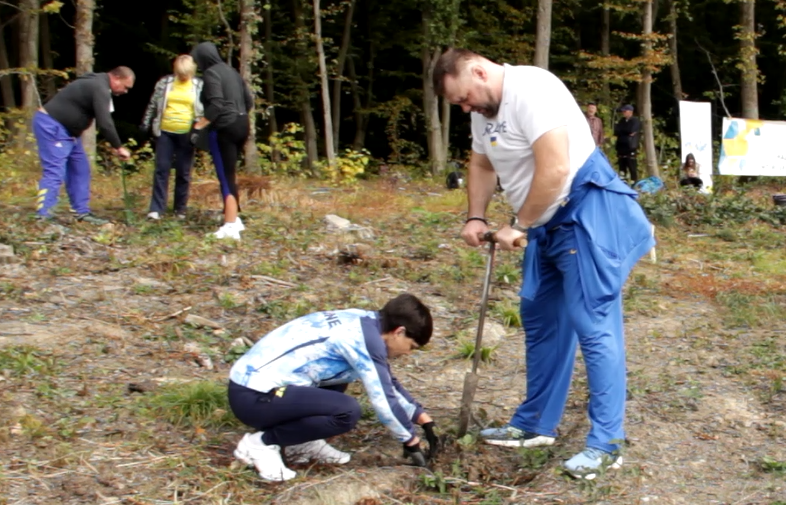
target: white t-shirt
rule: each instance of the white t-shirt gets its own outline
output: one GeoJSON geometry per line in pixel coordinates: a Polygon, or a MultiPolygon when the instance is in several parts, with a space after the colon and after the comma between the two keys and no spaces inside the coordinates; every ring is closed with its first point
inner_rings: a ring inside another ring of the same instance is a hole
{"type": "Polygon", "coordinates": [[[521,208],[529,192],[535,168],[535,161],[532,144],[544,134],[559,127],[566,126],[568,130],[570,171],[563,190],[555,202],[533,226],[538,226],[546,223],[556,212],[561,202],[568,194],[575,175],[596,148],[587,120],[573,96],[562,81],[549,71],[533,66],[512,66],[505,64],[502,99],[497,116],[493,119],[489,119],[478,113],[471,113],[472,129],[472,151],[487,156],[499,178],[507,198],[516,213],[521,208]]]}

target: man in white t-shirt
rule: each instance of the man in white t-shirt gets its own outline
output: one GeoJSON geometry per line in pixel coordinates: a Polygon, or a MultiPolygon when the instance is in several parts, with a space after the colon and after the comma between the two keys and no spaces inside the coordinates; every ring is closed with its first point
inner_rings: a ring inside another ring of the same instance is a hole
{"type": "Polygon", "coordinates": [[[590,388],[589,417],[592,424],[584,450],[563,464],[573,476],[591,479],[604,470],[621,466],[620,450],[625,436],[623,425],[625,408],[626,374],[621,295],[622,286],[635,262],[654,245],[649,224],[636,199],[637,194],[621,181],[594,142],[585,116],[564,83],[550,72],[536,67],[500,65],[465,49],[450,49],[439,58],[432,77],[436,91],[471,114],[473,142],[467,177],[469,212],[461,236],[471,246],[478,246],[489,225],[484,216],[498,177],[514,212],[510,227],[505,225],[495,234],[502,249],[512,251],[520,240],[526,243],[520,311],[526,335],[527,397],[506,426],[482,431],[481,436],[487,443],[504,446],[531,447],[553,444],[568,395],[577,344],[582,348],[590,388]]]}

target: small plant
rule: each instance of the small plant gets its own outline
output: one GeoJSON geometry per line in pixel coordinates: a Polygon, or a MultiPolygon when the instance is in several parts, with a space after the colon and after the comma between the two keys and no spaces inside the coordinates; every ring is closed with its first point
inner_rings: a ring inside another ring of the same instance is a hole
{"type": "Polygon", "coordinates": [[[779,461],[772,458],[768,456],[765,456],[760,463],[761,470],[767,473],[775,473],[779,475],[786,475],[786,461],[779,461]]]}
{"type": "MultiPolygon", "coordinates": [[[[475,351],[475,343],[471,341],[466,340],[459,343],[458,355],[463,358],[468,360],[473,359],[475,351]]],[[[482,362],[487,363],[493,361],[494,357],[493,355],[497,348],[497,346],[491,347],[482,346],[481,349],[481,356],[480,358],[482,362]]]]}
{"type": "Polygon", "coordinates": [[[495,303],[492,307],[492,314],[494,314],[496,319],[501,321],[507,327],[521,327],[522,325],[521,317],[518,305],[508,299],[495,303]]]}
{"type": "Polygon", "coordinates": [[[239,307],[240,305],[232,293],[221,293],[218,300],[220,307],[226,310],[230,310],[239,307]]]}
{"type": "Polygon", "coordinates": [[[149,401],[155,415],[177,426],[184,427],[210,427],[217,428],[238,425],[238,421],[234,417],[229,408],[226,387],[222,384],[211,381],[202,381],[183,384],[175,384],[164,387],[154,396],[149,401]]]}
{"type": "Polygon", "coordinates": [[[351,185],[358,182],[358,177],[364,173],[368,165],[370,158],[370,153],[363,148],[360,152],[349,149],[346,149],[344,154],[336,158],[332,165],[325,162],[321,164],[321,169],[325,177],[329,179],[333,184],[342,185],[351,185]]]}
{"type": "Polygon", "coordinates": [[[446,494],[448,489],[448,483],[441,472],[438,471],[433,473],[425,473],[420,475],[420,480],[425,489],[433,490],[441,494],[446,494]]]}

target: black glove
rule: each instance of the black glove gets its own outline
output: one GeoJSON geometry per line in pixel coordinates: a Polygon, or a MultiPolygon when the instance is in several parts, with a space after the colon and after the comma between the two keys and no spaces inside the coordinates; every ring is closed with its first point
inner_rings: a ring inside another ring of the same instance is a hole
{"type": "Polygon", "coordinates": [[[429,445],[429,449],[426,457],[430,460],[436,456],[440,450],[440,441],[438,437],[435,432],[435,423],[432,421],[422,425],[424,432],[429,445]]]}
{"type": "Polygon", "coordinates": [[[426,467],[426,458],[420,447],[419,443],[411,446],[407,446],[405,442],[403,445],[404,453],[404,459],[411,459],[411,465],[421,467],[426,467]]]}

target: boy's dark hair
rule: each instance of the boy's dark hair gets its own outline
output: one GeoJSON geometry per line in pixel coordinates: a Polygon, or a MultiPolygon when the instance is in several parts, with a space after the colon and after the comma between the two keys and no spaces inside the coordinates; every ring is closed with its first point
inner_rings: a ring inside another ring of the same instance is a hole
{"type": "Polygon", "coordinates": [[[433,330],[433,321],[429,308],[413,295],[404,293],[388,301],[379,312],[381,321],[382,333],[387,333],[401,326],[405,328],[407,337],[412,339],[421,347],[426,345],[430,340],[433,330]]]}

